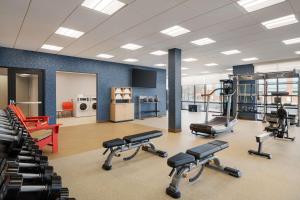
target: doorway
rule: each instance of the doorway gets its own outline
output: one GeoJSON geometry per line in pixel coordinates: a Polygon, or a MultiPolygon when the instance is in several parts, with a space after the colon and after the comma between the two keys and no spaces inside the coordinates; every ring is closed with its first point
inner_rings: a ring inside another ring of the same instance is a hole
{"type": "Polygon", "coordinates": [[[9,67],[8,72],[8,102],[15,102],[22,110],[26,116],[41,116],[45,114],[44,111],[44,71],[35,69],[14,69],[16,68],[10,69],[9,67]]]}
{"type": "Polygon", "coordinates": [[[71,126],[85,124],[96,123],[97,105],[98,107],[96,87],[97,89],[97,79],[96,74],[83,73],[67,72],[57,71],[56,76],[56,97],[57,121],[64,126],[71,126]]]}

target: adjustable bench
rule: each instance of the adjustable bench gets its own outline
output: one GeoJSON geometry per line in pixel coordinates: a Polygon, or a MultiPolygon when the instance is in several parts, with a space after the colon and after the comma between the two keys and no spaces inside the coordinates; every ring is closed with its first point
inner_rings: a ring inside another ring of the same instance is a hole
{"type": "Polygon", "coordinates": [[[116,156],[117,157],[119,157],[121,152],[127,151],[132,149],[136,149],[134,153],[128,157],[123,158],[124,162],[125,161],[129,160],[136,156],[142,146],[142,150],[146,151],[159,156],[162,157],[167,157],[167,153],[163,151],[157,150],[154,145],[150,142],[150,140],[162,136],[162,132],[157,130],[153,130],[155,131],[151,131],[137,134],[123,137],[123,139],[118,138],[111,140],[103,142],[103,147],[106,148],[105,152],[102,154],[105,155],[109,150],[110,152],[107,158],[102,166],[102,168],[106,170],[110,170],[112,167],[112,158],[116,156]]]}
{"type": "Polygon", "coordinates": [[[187,153],[179,153],[172,157],[167,160],[167,164],[172,168],[172,170],[169,175],[171,177],[173,176],[172,180],[169,186],[166,190],[166,193],[170,196],[174,198],[180,198],[181,194],[179,190],[179,185],[181,178],[185,177],[191,171],[199,167],[199,172],[193,177],[189,179],[189,182],[193,182],[197,180],[201,175],[205,167],[207,167],[221,171],[235,177],[240,177],[242,173],[238,170],[233,168],[227,167],[222,166],[219,159],[213,155],[214,154],[225,149],[229,147],[228,143],[220,140],[216,140],[206,144],[200,145],[196,147],[190,149],[185,152],[187,153]]]}

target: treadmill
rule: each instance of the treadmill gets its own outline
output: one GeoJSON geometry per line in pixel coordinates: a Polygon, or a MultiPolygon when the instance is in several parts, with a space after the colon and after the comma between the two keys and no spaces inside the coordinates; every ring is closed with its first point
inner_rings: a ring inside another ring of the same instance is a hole
{"type": "Polygon", "coordinates": [[[233,118],[231,115],[231,106],[232,98],[235,93],[236,92],[231,89],[233,88],[224,87],[226,88],[218,88],[212,91],[211,93],[201,95],[206,98],[207,98],[207,102],[205,110],[206,114],[205,121],[205,123],[194,123],[190,124],[190,129],[192,134],[199,135],[207,137],[213,137],[213,138],[217,135],[222,133],[233,132],[233,128],[237,123],[238,122],[237,117],[237,113],[233,118]],[[226,108],[226,112],[224,112],[222,116],[216,116],[212,119],[208,121],[208,113],[210,101],[210,97],[217,91],[218,91],[221,90],[222,92],[222,96],[227,99],[226,108]]]}

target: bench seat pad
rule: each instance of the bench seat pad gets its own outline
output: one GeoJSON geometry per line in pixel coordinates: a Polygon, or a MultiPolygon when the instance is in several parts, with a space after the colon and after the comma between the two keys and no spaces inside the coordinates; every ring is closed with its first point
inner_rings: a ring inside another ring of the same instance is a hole
{"type": "Polygon", "coordinates": [[[103,147],[106,148],[111,148],[116,146],[120,146],[125,144],[125,141],[123,139],[117,138],[115,139],[103,142],[103,147]]]}
{"type": "Polygon", "coordinates": [[[175,168],[183,165],[188,164],[195,162],[195,157],[191,155],[184,153],[180,152],[182,153],[179,153],[169,158],[168,158],[167,162],[168,166],[173,167],[171,168],[175,168]]]}
{"type": "Polygon", "coordinates": [[[153,130],[155,131],[152,131],[136,134],[128,136],[126,136],[122,139],[124,140],[128,143],[132,143],[141,142],[147,140],[148,140],[162,136],[162,132],[157,130],[153,130]]]}
{"type": "Polygon", "coordinates": [[[209,144],[213,144],[218,146],[223,149],[228,148],[226,147],[230,147],[229,146],[228,142],[223,141],[219,140],[215,140],[210,142],[209,143],[209,144]]]}
{"type": "Polygon", "coordinates": [[[211,155],[228,147],[229,146],[227,142],[224,142],[219,140],[215,140],[215,141],[210,142],[206,144],[201,145],[187,150],[187,154],[189,154],[195,156],[196,159],[203,159],[211,155]]]}

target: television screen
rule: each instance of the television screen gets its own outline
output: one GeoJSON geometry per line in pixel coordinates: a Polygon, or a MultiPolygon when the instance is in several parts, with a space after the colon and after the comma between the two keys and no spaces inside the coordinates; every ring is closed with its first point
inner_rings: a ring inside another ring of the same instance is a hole
{"type": "Polygon", "coordinates": [[[132,74],[132,87],[136,87],[151,88],[156,88],[156,71],[148,70],[137,69],[133,69],[132,74]]]}

